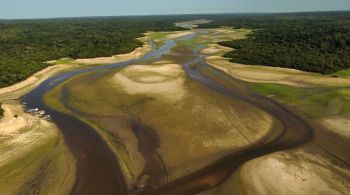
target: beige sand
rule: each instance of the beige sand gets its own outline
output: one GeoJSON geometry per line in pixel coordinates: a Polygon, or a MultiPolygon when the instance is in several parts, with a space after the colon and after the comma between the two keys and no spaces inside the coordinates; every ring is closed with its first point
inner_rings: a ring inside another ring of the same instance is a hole
{"type": "Polygon", "coordinates": [[[341,136],[341,137],[350,138],[350,116],[334,116],[336,117],[326,118],[322,119],[321,122],[323,125],[327,127],[327,129],[328,129],[341,136]]]}
{"type": "MultiPolygon", "coordinates": [[[[106,57],[87,59],[81,59],[73,60],[71,64],[60,64],[54,65],[58,61],[56,60],[46,62],[53,65],[48,67],[36,73],[30,77],[25,80],[5,88],[0,88],[0,99],[14,99],[19,97],[23,95],[48,78],[60,72],[80,67],[81,66],[77,64],[91,65],[116,63],[124,61],[135,59],[140,57],[151,51],[151,46],[148,44],[144,44],[143,47],[138,48],[131,52],[127,54],[122,54],[110,57],[106,57]]],[[[143,42],[147,37],[142,37],[138,39],[143,42]]]]}
{"type": "Polygon", "coordinates": [[[151,51],[151,46],[147,44],[145,44],[145,45],[136,49],[130,53],[126,54],[122,54],[109,57],[90,58],[88,59],[78,59],[74,60],[75,63],[87,65],[106,64],[118,63],[119,62],[135,59],[140,57],[151,51]]]}
{"type": "Polygon", "coordinates": [[[175,23],[175,26],[179,26],[185,28],[194,28],[198,27],[199,24],[204,24],[212,22],[211,20],[207,20],[203,19],[201,20],[197,20],[187,21],[183,22],[175,23]]]}
{"type": "Polygon", "coordinates": [[[162,60],[152,63],[156,65],[163,64],[173,64],[173,62],[169,60],[162,60]]]}
{"type": "Polygon", "coordinates": [[[5,88],[0,88],[0,95],[3,95],[9,93],[19,92],[18,96],[22,95],[26,92],[27,92],[31,89],[32,89],[39,84],[48,78],[61,71],[62,71],[74,68],[79,66],[75,65],[64,65],[60,64],[62,65],[54,65],[46,68],[36,73],[32,76],[25,80],[5,88]]]}
{"type": "MultiPolygon", "coordinates": [[[[257,159],[247,163],[242,167],[237,175],[236,175],[244,186],[245,186],[239,194],[294,194],[298,195],[319,194],[347,194],[350,187],[350,170],[336,164],[331,160],[316,154],[300,150],[293,152],[284,152],[278,153],[257,159]]],[[[316,153],[321,153],[320,151],[316,153]]]]}
{"type": "Polygon", "coordinates": [[[5,104],[1,106],[5,110],[4,118],[0,120],[0,166],[5,164],[12,159],[17,157],[25,153],[30,152],[32,148],[39,144],[44,140],[53,136],[57,134],[57,128],[52,124],[46,121],[25,113],[24,113],[20,105],[5,104]]]}
{"type": "Polygon", "coordinates": [[[37,192],[44,194],[68,194],[71,190],[74,184],[76,168],[75,161],[69,150],[61,139],[57,128],[54,124],[25,113],[20,105],[14,102],[8,103],[1,105],[5,112],[4,118],[0,120],[0,171],[1,175],[0,180],[0,194],[37,194],[37,192]]]}
{"type": "Polygon", "coordinates": [[[115,83],[128,93],[131,94],[147,94],[152,96],[165,98],[169,100],[179,100],[184,95],[185,91],[183,86],[184,82],[184,78],[180,77],[182,70],[180,65],[174,64],[168,64],[166,65],[142,65],[130,66],[125,68],[121,71],[115,74],[113,78],[113,82],[115,83]]]}
{"type": "MultiPolygon", "coordinates": [[[[178,106],[178,111],[174,113],[173,120],[178,122],[179,124],[170,125],[166,128],[159,125],[162,130],[159,135],[162,141],[159,151],[163,157],[163,159],[169,170],[169,180],[177,179],[201,169],[211,164],[223,156],[239,150],[245,147],[263,140],[263,137],[267,135],[270,131],[274,122],[274,118],[262,111],[254,108],[242,102],[237,101],[237,105],[225,105],[224,103],[217,105],[218,100],[225,101],[221,97],[215,100],[202,99],[199,94],[193,95],[190,90],[178,106]],[[182,113],[183,109],[189,112],[181,116],[176,116],[175,113],[182,113]],[[181,140],[181,145],[177,145],[179,140],[181,140]],[[180,119],[184,117],[189,119],[180,119]]],[[[159,123],[165,122],[159,118],[159,123]]]]}
{"type": "Polygon", "coordinates": [[[141,65],[129,66],[118,72],[113,76],[111,82],[117,87],[129,94],[141,94],[153,97],[158,100],[153,100],[149,108],[145,108],[148,112],[140,115],[144,121],[148,121],[157,131],[161,141],[159,152],[168,168],[169,168],[169,179],[172,180],[204,167],[226,154],[230,153],[243,147],[262,140],[266,134],[270,132],[272,126],[275,121],[270,115],[245,103],[239,101],[233,106],[224,105],[230,98],[212,95],[208,95],[206,91],[196,89],[187,90],[189,86],[185,84],[187,82],[185,73],[179,64],[153,65],[141,65]],[[175,147],[177,140],[183,140],[182,146],[175,147]],[[159,104],[165,104],[161,110],[155,111],[159,108],[159,104]],[[180,112],[185,114],[179,116],[180,112]],[[151,114],[153,112],[157,113],[155,115],[151,114]],[[178,121],[175,125],[173,121],[178,121]],[[169,139],[170,136],[175,139],[169,139]]]}
{"type": "Polygon", "coordinates": [[[167,36],[166,39],[175,39],[183,37],[188,35],[195,34],[191,31],[181,31],[177,32],[174,32],[176,33],[167,36]]]}
{"type": "Polygon", "coordinates": [[[285,85],[301,87],[310,87],[318,85],[331,86],[350,86],[350,78],[333,78],[329,76],[322,75],[315,73],[310,73],[302,71],[290,69],[275,67],[262,66],[250,65],[244,65],[236,63],[232,63],[228,61],[228,59],[221,57],[214,56],[207,58],[207,62],[211,65],[219,69],[224,71],[234,77],[248,82],[267,83],[281,84],[285,85]]]}
{"type": "Polygon", "coordinates": [[[214,54],[220,52],[228,52],[234,50],[231,48],[227,47],[216,44],[209,44],[208,46],[200,51],[202,55],[203,54],[207,55],[214,54]]]}

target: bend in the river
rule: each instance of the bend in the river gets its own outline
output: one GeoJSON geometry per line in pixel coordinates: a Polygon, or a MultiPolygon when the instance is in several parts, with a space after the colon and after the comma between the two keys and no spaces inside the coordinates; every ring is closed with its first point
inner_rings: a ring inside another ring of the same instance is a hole
{"type": "MultiPolygon", "coordinates": [[[[52,116],[53,120],[61,130],[64,136],[66,142],[77,160],[77,176],[72,194],[129,194],[128,189],[117,160],[107,145],[93,128],[83,122],[76,117],[53,110],[44,103],[43,97],[46,92],[62,83],[68,79],[83,73],[112,69],[126,66],[144,60],[153,58],[160,59],[163,54],[169,53],[172,48],[176,46],[176,41],[192,38],[196,35],[190,35],[179,39],[167,41],[161,48],[157,49],[153,47],[153,51],[138,59],[128,61],[110,65],[100,66],[76,70],[49,78],[28,94],[20,98],[30,107],[37,107],[46,111],[52,116]]],[[[258,95],[252,92],[247,93],[243,93],[233,88],[229,88],[218,81],[207,76],[202,73],[201,69],[208,68],[218,76],[227,77],[225,73],[209,66],[204,59],[205,56],[198,54],[198,46],[194,51],[194,58],[189,62],[182,65],[189,77],[213,90],[235,99],[239,99],[249,103],[261,109],[277,118],[283,124],[283,132],[274,139],[266,143],[252,146],[242,151],[228,155],[207,167],[201,170],[179,179],[159,187],[149,188],[139,193],[146,194],[191,194],[208,189],[219,184],[241,165],[248,160],[270,153],[291,148],[307,142],[312,136],[312,127],[301,118],[279,103],[263,96],[258,95]],[[191,65],[196,64],[194,69],[191,65]]]]}

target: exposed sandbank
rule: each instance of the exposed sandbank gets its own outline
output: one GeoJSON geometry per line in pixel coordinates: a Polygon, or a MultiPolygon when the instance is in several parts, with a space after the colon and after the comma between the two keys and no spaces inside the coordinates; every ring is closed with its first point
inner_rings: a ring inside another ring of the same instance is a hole
{"type": "Polygon", "coordinates": [[[263,83],[271,83],[280,84],[299,87],[311,87],[319,85],[328,86],[350,86],[350,78],[333,78],[330,76],[322,75],[315,73],[310,73],[297,70],[275,67],[262,66],[252,65],[244,65],[236,63],[231,63],[226,58],[215,56],[211,56],[213,57],[208,57],[206,61],[211,65],[238,79],[250,82],[263,83]]]}

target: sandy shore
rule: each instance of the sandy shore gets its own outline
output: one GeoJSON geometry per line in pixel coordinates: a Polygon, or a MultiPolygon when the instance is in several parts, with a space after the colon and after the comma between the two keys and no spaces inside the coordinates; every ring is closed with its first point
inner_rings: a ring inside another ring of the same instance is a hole
{"type": "MultiPolygon", "coordinates": [[[[58,64],[50,66],[36,73],[25,80],[10,86],[4,88],[0,88],[0,101],[8,99],[14,99],[18,98],[28,92],[36,86],[48,78],[60,72],[65,71],[72,69],[81,67],[83,65],[88,65],[107,64],[116,63],[129,60],[135,59],[140,57],[151,51],[151,45],[146,44],[142,47],[140,47],[131,52],[127,54],[123,54],[117,55],[110,57],[105,57],[86,59],[78,59],[74,60],[69,64],[58,64]]],[[[51,64],[56,64],[57,60],[47,62],[51,64]]]]}
{"type": "MultiPolygon", "coordinates": [[[[219,195],[234,194],[310,194],[348,194],[350,187],[350,171],[347,163],[349,154],[344,148],[348,147],[349,132],[350,124],[349,115],[341,115],[322,118],[314,122],[321,125],[315,129],[315,137],[312,142],[302,147],[288,151],[279,152],[257,158],[246,163],[238,170],[225,182],[217,188],[201,193],[201,195],[208,195],[215,194],[219,195]]],[[[211,44],[200,52],[210,56],[206,60],[210,65],[223,71],[235,78],[249,82],[260,83],[269,83],[278,84],[296,87],[345,87],[350,86],[350,77],[346,78],[333,78],[328,75],[324,75],[296,70],[277,67],[238,64],[229,62],[229,60],[221,56],[219,52],[229,51],[222,48],[221,50],[216,44],[211,44]]],[[[344,95],[345,98],[349,97],[344,95]]]]}
{"type": "Polygon", "coordinates": [[[31,150],[35,145],[39,143],[43,140],[54,135],[57,129],[55,129],[54,125],[46,121],[25,113],[24,113],[20,105],[3,104],[2,107],[5,112],[3,117],[0,122],[0,144],[0,166],[4,165],[8,161],[15,157],[31,150]],[[26,129],[26,132],[22,133],[21,130],[26,129]],[[6,148],[12,148],[8,150],[6,148]]]}
{"type": "Polygon", "coordinates": [[[68,194],[73,186],[75,175],[75,160],[61,139],[58,128],[52,123],[23,112],[23,108],[16,102],[1,104],[4,111],[4,116],[0,121],[0,194],[27,194],[38,190],[44,194],[50,193],[57,194],[68,194]]]}
{"type": "MultiPolygon", "coordinates": [[[[299,150],[280,152],[250,161],[245,164],[228,180],[224,183],[220,189],[215,190],[217,195],[223,195],[233,192],[238,195],[249,194],[306,194],[347,194],[350,186],[350,171],[341,164],[333,159],[316,147],[309,146],[307,150],[297,149],[299,150]]],[[[210,194],[210,192],[201,194],[210,194]]]]}
{"type": "Polygon", "coordinates": [[[176,32],[173,34],[167,36],[166,39],[175,39],[189,35],[194,34],[192,31],[179,31],[181,32],[176,32]]]}
{"type": "Polygon", "coordinates": [[[232,49],[232,48],[227,47],[216,44],[209,44],[208,46],[200,51],[201,54],[210,55],[220,52],[225,52],[225,53],[233,50],[232,49]]]}
{"type": "Polygon", "coordinates": [[[19,97],[35,87],[48,78],[62,71],[68,70],[76,67],[80,67],[78,65],[68,64],[66,65],[61,64],[57,65],[54,65],[46,68],[36,73],[25,80],[10,86],[4,88],[0,88],[0,99],[6,99],[1,97],[5,96],[9,96],[14,99],[19,97]]]}
{"type": "Polygon", "coordinates": [[[322,124],[335,133],[336,133],[341,136],[350,139],[350,117],[349,115],[347,116],[336,116],[322,119],[321,121],[321,125],[322,124]]]}
{"type": "Polygon", "coordinates": [[[297,70],[275,67],[262,66],[252,65],[246,65],[235,63],[231,63],[225,58],[216,56],[212,56],[207,58],[207,63],[221,70],[238,79],[243,80],[248,82],[265,83],[283,84],[284,85],[300,87],[310,87],[318,85],[329,86],[350,86],[350,78],[333,78],[329,76],[315,73],[311,73],[297,70]]]}
{"type": "Polygon", "coordinates": [[[129,60],[136,59],[144,55],[152,50],[151,46],[148,44],[146,44],[142,47],[140,47],[136,49],[130,53],[126,54],[122,54],[109,57],[90,58],[88,59],[77,59],[72,62],[85,65],[110,64],[111,64],[129,60]]]}
{"type": "Polygon", "coordinates": [[[151,51],[151,45],[146,45],[136,49],[132,52],[128,54],[117,55],[112,57],[88,59],[68,60],[67,64],[56,64],[59,63],[66,63],[62,60],[48,61],[52,65],[36,73],[25,80],[8,87],[0,88],[0,102],[2,102],[2,109],[5,111],[4,116],[0,121],[0,175],[3,175],[0,179],[0,194],[12,194],[16,192],[23,193],[39,189],[44,193],[68,194],[73,186],[75,174],[75,160],[66,146],[57,127],[52,123],[23,112],[23,108],[19,101],[12,101],[24,95],[50,77],[61,72],[70,70],[88,65],[115,63],[138,58],[150,51],[151,51]],[[15,170],[20,171],[20,173],[16,173],[16,177],[13,176],[13,171],[7,172],[3,172],[10,166],[17,166],[15,170]],[[33,161],[31,158],[37,158],[33,161]],[[46,168],[38,167],[45,166],[46,168]],[[52,143],[56,144],[48,145],[52,143]]]}

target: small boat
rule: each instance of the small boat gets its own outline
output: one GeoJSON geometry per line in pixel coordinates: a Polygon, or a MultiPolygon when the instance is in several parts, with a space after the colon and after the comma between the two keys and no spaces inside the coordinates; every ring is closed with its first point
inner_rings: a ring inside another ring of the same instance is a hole
{"type": "Polygon", "coordinates": [[[39,111],[39,109],[37,108],[32,108],[34,109],[29,109],[25,112],[29,113],[33,113],[39,111]]]}
{"type": "Polygon", "coordinates": [[[42,118],[45,120],[50,120],[51,118],[51,116],[50,115],[46,115],[42,118]]]}

